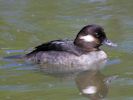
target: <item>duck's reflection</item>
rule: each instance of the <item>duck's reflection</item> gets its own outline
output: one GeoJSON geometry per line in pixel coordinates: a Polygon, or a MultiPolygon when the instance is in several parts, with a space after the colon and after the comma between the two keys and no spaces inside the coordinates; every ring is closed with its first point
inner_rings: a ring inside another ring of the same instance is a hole
{"type": "Polygon", "coordinates": [[[98,70],[87,70],[89,71],[85,71],[78,74],[75,80],[78,88],[80,92],[80,94],[81,94],[88,97],[92,100],[100,100],[106,97],[108,92],[109,87],[109,83],[118,76],[112,76],[108,77],[104,75],[98,70]]]}
{"type": "Polygon", "coordinates": [[[98,99],[103,98],[107,95],[108,91],[108,84],[105,82],[107,81],[105,76],[104,75],[99,72],[101,71],[89,70],[87,71],[85,71],[79,74],[75,80],[76,80],[76,83],[79,90],[81,94],[82,94],[88,97],[92,100],[100,100],[98,99]]]}
{"type": "Polygon", "coordinates": [[[106,97],[109,87],[108,89],[109,84],[111,81],[111,80],[115,78],[114,76],[108,77],[102,74],[100,70],[105,67],[106,60],[101,60],[103,61],[98,61],[94,63],[89,66],[75,66],[71,67],[65,66],[53,66],[49,65],[51,66],[46,65],[48,66],[41,65],[40,67],[41,71],[42,71],[50,75],[56,76],[56,77],[58,76],[59,77],[68,79],[68,77],[71,77],[71,79],[74,79],[77,86],[80,92],[80,94],[81,94],[88,97],[92,100],[101,100],[101,99],[106,97]]]}

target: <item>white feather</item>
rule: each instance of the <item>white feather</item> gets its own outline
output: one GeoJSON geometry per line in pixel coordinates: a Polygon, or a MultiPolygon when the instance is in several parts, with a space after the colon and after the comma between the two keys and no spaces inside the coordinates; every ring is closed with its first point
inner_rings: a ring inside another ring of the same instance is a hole
{"type": "Polygon", "coordinates": [[[97,90],[96,86],[89,86],[87,87],[81,91],[85,94],[94,94],[98,91],[97,90]]]}
{"type": "Polygon", "coordinates": [[[91,42],[95,41],[95,38],[91,35],[87,35],[85,36],[81,36],[80,39],[82,39],[87,42],[91,42]]]}

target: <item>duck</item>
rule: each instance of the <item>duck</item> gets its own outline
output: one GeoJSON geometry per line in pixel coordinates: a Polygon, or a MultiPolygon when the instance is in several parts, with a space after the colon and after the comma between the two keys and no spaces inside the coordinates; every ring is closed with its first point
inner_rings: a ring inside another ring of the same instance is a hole
{"type": "Polygon", "coordinates": [[[85,26],[80,30],[76,36],[76,38],[72,40],[73,39],[59,39],[47,42],[35,47],[32,51],[26,54],[24,58],[29,61],[37,64],[44,65],[48,64],[60,66],[66,65],[64,66],[70,66],[72,69],[72,66],[87,66],[94,63],[98,61],[104,60],[108,58],[106,53],[102,50],[101,51],[100,46],[104,44],[109,46],[116,47],[117,45],[108,39],[106,35],[102,26],[94,24],[90,24],[85,26]]]}

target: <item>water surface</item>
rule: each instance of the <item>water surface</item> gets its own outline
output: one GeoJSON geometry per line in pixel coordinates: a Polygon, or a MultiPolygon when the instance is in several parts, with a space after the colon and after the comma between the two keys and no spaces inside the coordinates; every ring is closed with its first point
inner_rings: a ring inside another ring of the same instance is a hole
{"type": "Polygon", "coordinates": [[[111,81],[108,88],[105,100],[133,100],[133,61],[132,63],[133,55],[133,28],[132,30],[133,22],[133,11],[132,13],[133,5],[133,1],[131,0],[75,0],[68,0],[64,1],[60,0],[56,0],[52,1],[48,0],[1,0],[0,3],[0,59],[0,100],[53,100],[88,100],[88,97],[80,94],[80,89],[78,89],[75,79],[76,76],[71,75],[68,77],[65,75],[60,74],[52,75],[47,74],[41,70],[37,65],[33,65],[25,63],[22,61],[11,60],[5,59],[3,61],[2,57],[19,54],[23,54],[37,45],[50,40],[64,38],[74,38],[78,31],[85,25],[95,23],[103,26],[104,27],[108,37],[109,38],[114,41],[118,44],[118,48],[102,47],[106,52],[110,59],[105,68],[100,71],[100,75],[102,75],[103,79],[110,76],[117,76],[117,78],[111,81]]]}

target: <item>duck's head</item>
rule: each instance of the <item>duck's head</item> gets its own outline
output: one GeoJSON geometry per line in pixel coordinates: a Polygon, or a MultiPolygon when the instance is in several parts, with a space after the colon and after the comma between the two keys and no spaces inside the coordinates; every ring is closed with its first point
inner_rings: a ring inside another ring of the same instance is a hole
{"type": "Polygon", "coordinates": [[[74,41],[74,44],[79,47],[87,51],[92,51],[99,50],[99,47],[104,44],[111,46],[118,46],[109,40],[107,38],[103,28],[101,26],[97,25],[88,25],[84,27],[79,31],[79,32],[76,37],[74,41]]]}

